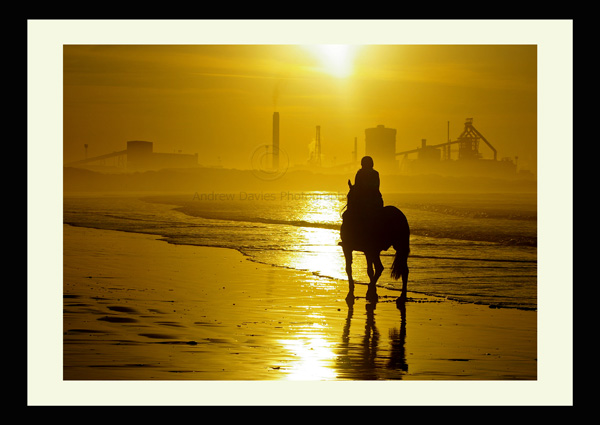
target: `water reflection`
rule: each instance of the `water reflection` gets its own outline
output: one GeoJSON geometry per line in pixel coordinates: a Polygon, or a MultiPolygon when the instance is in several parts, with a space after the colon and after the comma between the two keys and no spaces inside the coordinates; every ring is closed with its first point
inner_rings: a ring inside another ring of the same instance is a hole
{"type": "Polygon", "coordinates": [[[307,193],[295,194],[288,195],[287,201],[296,201],[301,200],[304,202],[290,202],[289,205],[295,209],[288,211],[288,218],[292,217],[296,220],[304,221],[309,223],[330,224],[341,224],[341,212],[345,206],[346,200],[345,194],[330,192],[311,192],[307,193]]]}
{"type": "Polygon", "coordinates": [[[407,372],[408,370],[408,365],[406,359],[405,345],[406,337],[406,307],[404,303],[397,305],[401,315],[400,328],[396,328],[390,329],[389,336],[391,346],[390,351],[390,356],[387,368],[393,370],[407,372]]]}
{"type": "Polygon", "coordinates": [[[340,354],[337,364],[341,376],[348,379],[356,379],[367,380],[376,378],[376,360],[379,341],[379,333],[375,325],[374,314],[375,304],[367,304],[366,313],[366,318],[363,337],[358,344],[353,344],[350,337],[351,325],[354,312],[354,301],[348,301],[348,313],[340,347],[340,354]]]}
{"type": "Polygon", "coordinates": [[[393,379],[401,379],[408,370],[405,353],[406,327],[406,315],[405,306],[399,306],[400,314],[400,328],[393,327],[389,331],[389,340],[385,342],[376,325],[376,309],[377,303],[365,303],[365,318],[364,331],[362,337],[353,336],[358,342],[352,342],[353,335],[351,331],[354,312],[354,301],[348,301],[348,313],[342,337],[342,341],[338,348],[338,357],[336,365],[339,379],[362,380],[393,379]]]}
{"type": "Polygon", "coordinates": [[[317,271],[320,275],[331,277],[337,279],[346,279],[344,257],[338,244],[339,238],[339,231],[335,230],[314,228],[299,228],[295,237],[296,245],[290,256],[291,267],[297,269],[317,271]]]}
{"type": "MultiPolygon", "coordinates": [[[[338,379],[361,380],[390,379],[401,379],[408,369],[405,354],[406,324],[405,306],[398,306],[400,313],[399,326],[389,329],[387,337],[381,334],[376,324],[376,311],[377,303],[365,303],[364,327],[356,329],[357,322],[362,323],[361,318],[355,317],[354,299],[347,301],[348,310],[341,336],[332,334],[331,330],[323,321],[323,316],[316,314],[308,315],[309,321],[294,331],[294,338],[281,341],[283,345],[293,356],[294,360],[287,370],[287,380],[321,380],[338,379]]],[[[288,258],[293,268],[312,270],[324,275],[346,280],[345,263],[339,244],[339,229],[305,226],[290,230],[288,236],[293,243],[291,254],[288,258]]],[[[293,212],[295,220],[311,223],[340,223],[339,214],[346,200],[335,196],[316,196],[308,199],[303,208],[293,212]]]]}
{"type": "MultiPolygon", "coordinates": [[[[354,302],[348,302],[348,309],[340,340],[340,334],[336,339],[327,326],[316,323],[307,323],[300,327],[295,334],[295,338],[281,341],[283,345],[292,355],[295,360],[286,369],[286,379],[293,380],[401,380],[408,370],[405,351],[406,331],[406,312],[404,306],[398,306],[400,314],[399,325],[389,328],[387,336],[381,334],[376,323],[376,303],[366,303],[363,326],[355,330],[357,323],[362,323],[361,318],[355,316],[354,302]]],[[[323,317],[311,315],[314,320],[323,317]]]]}
{"type": "Polygon", "coordinates": [[[289,212],[294,221],[305,223],[318,224],[323,227],[314,227],[310,225],[290,228],[288,236],[291,253],[289,260],[293,268],[316,271],[323,276],[346,279],[345,264],[341,250],[338,244],[340,239],[339,228],[341,221],[341,211],[345,204],[345,197],[337,193],[328,193],[312,192],[304,195],[303,203],[294,204],[297,209],[289,212]]]}
{"type": "Polygon", "coordinates": [[[331,367],[332,363],[336,356],[332,349],[333,343],[328,340],[324,331],[324,326],[317,323],[308,323],[299,329],[294,339],[280,341],[286,349],[290,351],[297,360],[287,370],[288,374],[286,379],[293,380],[321,380],[336,379],[336,374],[335,369],[331,367]]]}

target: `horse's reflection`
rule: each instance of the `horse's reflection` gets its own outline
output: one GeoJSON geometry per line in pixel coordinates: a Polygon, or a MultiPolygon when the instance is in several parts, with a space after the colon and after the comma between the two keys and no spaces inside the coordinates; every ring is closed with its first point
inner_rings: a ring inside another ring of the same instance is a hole
{"type": "Polygon", "coordinates": [[[401,316],[400,329],[394,328],[389,330],[389,337],[391,346],[390,349],[391,354],[388,363],[388,368],[394,370],[399,370],[404,372],[408,372],[408,365],[406,362],[405,348],[406,334],[406,307],[405,303],[396,304],[401,316]]]}
{"type": "Polygon", "coordinates": [[[337,367],[341,378],[357,380],[401,379],[408,369],[405,353],[406,325],[406,308],[404,303],[397,305],[400,315],[400,328],[393,328],[389,330],[390,347],[380,347],[382,339],[376,324],[375,318],[376,302],[367,302],[365,306],[365,321],[364,334],[358,343],[351,343],[351,326],[354,313],[354,299],[347,300],[348,310],[340,347],[337,367]]]}

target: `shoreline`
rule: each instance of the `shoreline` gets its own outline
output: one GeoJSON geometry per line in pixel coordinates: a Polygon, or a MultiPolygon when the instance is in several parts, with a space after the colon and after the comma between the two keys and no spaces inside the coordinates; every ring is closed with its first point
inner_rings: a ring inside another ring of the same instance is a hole
{"type": "Polygon", "coordinates": [[[378,288],[379,302],[372,307],[364,299],[365,285],[356,286],[354,305],[345,303],[347,286],[306,272],[279,268],[250,261],[236,250],[168,244],[155,236],[64,225],[64,304],[65,380],[116,379],[301,380],[358,380],[381,379],[421,380],[536,380],[536,312],[489,308],[411,293],[404,314],[395,305],[397,291],[378,288]],[[309,351],[322,350],[322,357],[304,358],[300,353],[308,347],[309,351]],[[81,351],[92,347],[96,350],[93,361],[85,361],[81,351]],[[218,359],[225,353],[231,357],[226,369],[218,359]],[[315,362],[314,370],[300,367],[304,361],[315,362]],[[157,355],[139,354],[152,348],[157,355]],[[518,335],[519,341],[502,347],[518,335]],[[164,358],[176,357],[165,365],[164,358]],[[194,363],[200,356],[202,367],[194,363]]]}
{"type": "MultiPolygon", "coordinates": [[[[197,245],[186,243],[180,243],[176,241],[170,241],[158,233],[142,232],[120,229],[108,229],[66,222],[62,226],[69,226],[77,228],[86,228],[104,231],[111,231],[148,236],[160,241],[163,241],[169,244],[180,246],[188,246],[204,248],[227,249],[235,251],[239,253],[248,261],[265,266],[272,267],[300,272],[305,272],[320,278],[331,280],[333,282],[341,283],[341,279],[303,269],[297,269],[280,265],[271,264],[257,259],[239,249],[223,246],[197,245]]],[[[418,296],[448,301],[453,301],[461,304],[476,305],[487,307],[491,309],[513,309],[523,311],[537,312],[537,306],[531,307],[496,304],[474,301],[465,301],[459,297],[445,296],[425,292],[409,291],[418,296]]],[[[379,286],[379,290],[384,290],[388,292],[400,294],[400,289],[379,286]]],[[[355,283],[359,288],[364,286],[366,288],[367,284],[365,282],[357,281],[355,283]]]]}

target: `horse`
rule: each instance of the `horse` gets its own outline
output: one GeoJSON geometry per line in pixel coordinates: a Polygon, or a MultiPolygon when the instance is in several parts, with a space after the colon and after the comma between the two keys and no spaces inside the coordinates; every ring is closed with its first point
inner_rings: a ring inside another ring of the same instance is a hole
{"type": "Polygon", "coordinates": [[[402,289],[400,297],[396,300],[397,304],[404,305],[407,299],[407,289],[409,270],[407,261],[410,251],[410,230],[407,218],[396,206],[385,206],[369,216],[362,216],[357,212],[355,199],[353,195],[354,187],[349,179],[348,184],[350,189],[347,196],[347,209],[344,213],[340,233],[341,241],[339,245],[343,248],[349,285],[349,291],[346,300],[354,299],[354,281],[352,274],[353,251],[364,252],[367,263],[367,273],[370,279],[366,296],[367,300],[376,302],[378,298],[376,290],[376,285],[384,269],[380,256],[381,251],[386,251],[393,246],[396,252],[391,269],[391,277],[396,280],[402,277],[402,289]]]}

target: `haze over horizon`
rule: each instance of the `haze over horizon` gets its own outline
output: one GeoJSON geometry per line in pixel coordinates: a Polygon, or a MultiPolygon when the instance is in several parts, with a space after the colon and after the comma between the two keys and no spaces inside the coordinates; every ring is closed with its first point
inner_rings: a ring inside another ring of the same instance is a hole
{"type": "MultiPolygon", "coordinates": [[[[498,158],[518,158],[518,168],[537,172],[537,47],[533,45],[149,45],[64,45],[64,163],[84,159],[84,144],[88,145],[88,158],[125,149],[127,140],[153,141],[155,152],[197,153],[199,165],[251,169],[251,155],[257,148],[271,143],[273,112],[279,112],[281,148],[289,158],[291,166],[307,164],[316,129],[319,125],[324,166],[351,162],[356,137],[359,157],[364,153],[364,130],[379,125],[396,128],[396,151],[415,149],[425,138],[430,145],[446,142],[449,135],[453,141],[462,132],[465,118],[472,117],[474,125],[498,151],[498,158]]],[[[491,151],[485,146],[479,146],[484,158],[491,158],[491,151]]]]}

